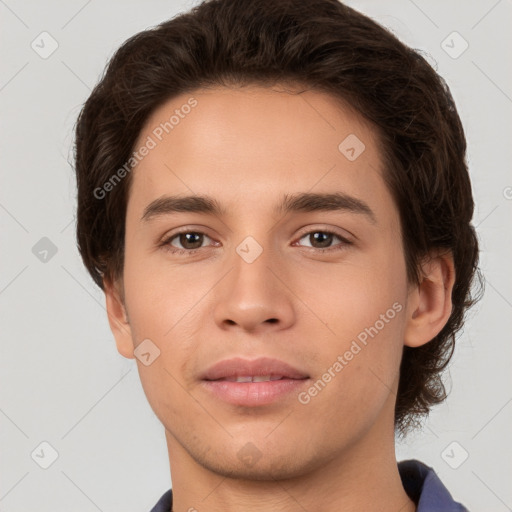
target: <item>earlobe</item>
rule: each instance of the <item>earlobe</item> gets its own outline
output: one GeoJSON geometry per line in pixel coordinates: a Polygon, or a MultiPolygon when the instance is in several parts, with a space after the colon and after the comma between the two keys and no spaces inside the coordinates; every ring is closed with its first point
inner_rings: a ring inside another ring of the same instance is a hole
{"type": "Polygon", "coordinates": [[[412,347],[417,347],[425,344],[432,340],[442,329],[446,324],[452,312],[452,292],[455,281],[455,269],[451,252],[444,252],[433,255],[421,265],[421,283],[410,290],[406,312],[408,316],[404,336],[404,345],[412,347]]]}
{"type": "Polygon", "coordinates": [[[130,324],[123,298],[123,294],[120,291],[120,285],[104,279],[104,286],[106,302],[106,308],[110,327],[115,339],[118,352],[125,357],[133,359],[135,354],[133,354],[134,348],[130,324]]]}

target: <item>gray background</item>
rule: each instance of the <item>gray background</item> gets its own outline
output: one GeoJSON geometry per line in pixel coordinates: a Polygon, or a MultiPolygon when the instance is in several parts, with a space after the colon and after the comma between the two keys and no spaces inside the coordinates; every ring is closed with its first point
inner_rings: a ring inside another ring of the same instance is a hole
{"type": "MultiPolygon", "coordinates": [[[[147,511],[171,484],[163,429],[147,403],[138,378],[135,362],[118,355],[107,321],[103,295],[83,268],[74,241],[75,184],[71,166],[72,128],[80,109],[113,52],[126,38],[196,4],[190,1],[78,0],[66,1],[0,0],[2,58],[0,66],[1,156],[0,222],[1,226],[0,299],[1,322],[0,369],[0,511],[147,511]],[[43,32],[47,31],[59,46],[47,59],[39,55],[55,44],[43,32]],[[59,456],[46,470],[40,466],[51,462],[51,448],[41,442],[48,442],[59,456]]],[[[397,459],[418,458],[434,468],[454,496],[473,511],[512,511],[512,445],[510,436],[512,389],[510,384],[512,311],[511,246],[512,176],[510,171],[512,94],[510,65],[512,4],[510,0],[453,1],[399,0],[383,2],[350,0],[349,4],[390,28],[406,43],[427,53],[427,58],[450,85],[466,130],[469,147],[469,162],[477,207],[474,221],[480,235],[482,267],[487,282],[484,300],[472,311],[446,376],[449,397],[446,403],[435,408],[422,430],[397,447],[397,459]]]]}

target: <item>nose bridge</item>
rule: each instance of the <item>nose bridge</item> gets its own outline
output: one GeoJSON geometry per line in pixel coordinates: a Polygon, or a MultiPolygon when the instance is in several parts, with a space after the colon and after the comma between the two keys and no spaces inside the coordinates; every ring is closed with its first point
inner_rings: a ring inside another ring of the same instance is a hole
{"type": "Polygon", "coordinates": [[[289,291],[280,281],[278,277],[282,266],[278,254],[271,247],[267,237],[265,242],[261,244],[253,236],[248,236],[236,246],[228,265],[232,268],[222,287],[222,292],[216,307],[216,321],[225,325],[231,325],[236,324],[245,329],[252,330],[262,323],[286,325],[293,321],[294,312],[289,291]]]}
{"type": "Polygon", "coordinates": [[[248,236],[235,247],[235,253],[232,258],[232,263],[234,266],[231,285],[233,293],[242,294],[238,296],[247,301],[261,300],[267,302],[272,294],[277,292],[275,283],[271,282],[276,279],[272,270],[279,266],[275,253],[270,246],[270,242],[267,238],[261,245],[253,236],[248,236]]]}

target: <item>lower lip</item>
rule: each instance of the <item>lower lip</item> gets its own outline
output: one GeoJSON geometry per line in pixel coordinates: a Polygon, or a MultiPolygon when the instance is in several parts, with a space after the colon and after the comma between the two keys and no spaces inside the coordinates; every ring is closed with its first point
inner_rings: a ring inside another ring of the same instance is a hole
{"type": "Polygon", "coordinates": [[[228,381],[203,381],[203,385],[218,398],[224,401],[235,405],[252,407],[255,406],[268,405],[293,392],[298,393],[308,379],[279,379],[281,380],[258,382],[243,383],[228,381]]]}

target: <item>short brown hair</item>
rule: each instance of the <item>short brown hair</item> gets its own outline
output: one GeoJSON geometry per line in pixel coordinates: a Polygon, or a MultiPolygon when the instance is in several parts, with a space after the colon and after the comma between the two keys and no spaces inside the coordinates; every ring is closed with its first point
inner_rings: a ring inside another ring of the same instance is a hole
{"type": "Polygon", "coordinates": [[[426,345],[415,348],[404,346],[395,412],[395,431],[404,436],[419,423],[417,419],[447,397],[440,375],[453,355],[456,333],[462,328],[465,310],[477,300],[471,293],[471,285],[478,272],[478,241],[471,223],[474,205],[465,156],[466,146],[465,135],[448,86],[420,54],[400,42],[396,37],[369,18],[335,0],[207,0],[188,12],[131,37],[117,51],[81,111],[76,125],[75,160],[78,191],[77,222],[78,247],[85,265],[97,285],[104,289],[103,278],[114,281],[123,275],[126,206],[131,180],[130,172],[103,198],[96,193],[129,159],[140,131],[151,113],[164,102],[179,94],[210,86],[272,85],[278,83],[293,83],[328,94],[352,105],[376,129],[385,166],[385,179],[399,211],[409,282],[418,282],[421,259],[433,249],[449,250],[453,253],[456,277],[452,295],[453,308],[450,318],[440,333],[426,345]]]}

